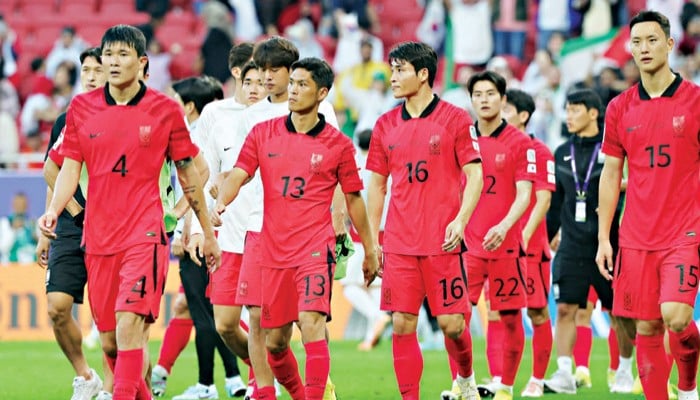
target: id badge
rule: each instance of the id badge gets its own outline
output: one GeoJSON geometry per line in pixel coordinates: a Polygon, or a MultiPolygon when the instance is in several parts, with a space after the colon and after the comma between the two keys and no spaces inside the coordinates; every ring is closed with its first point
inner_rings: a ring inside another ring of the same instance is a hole
{"type": "Polygon", "coordinates": [[[576,202],[575,213],[575,221],[581,223],[585,223],[586,221],[586,201],[584,200],[577,200],[576,202]]]}

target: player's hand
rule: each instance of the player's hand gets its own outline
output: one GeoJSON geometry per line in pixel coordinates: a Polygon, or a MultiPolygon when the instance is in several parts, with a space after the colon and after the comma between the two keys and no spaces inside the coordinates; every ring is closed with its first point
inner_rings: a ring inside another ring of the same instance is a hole
{"type": "Polygon", "coordinates": [[[502,244],[505,239],[508,232],[507,228],[501,224],[492,227],[487,233],[484,238],[482,245],[483,248],[488,251],[494,251],[498,249],[502,244]]]}
{"type": "Polygon", "coordinates": [[[381,278],[383,277],[384,269],[384,255],[383,250],[381,245],[377,244],[375,246],[377,257],[378,262],[377,277],[381,278]]]}
{"type": "Polygon", "coordinates": [[[559,230],[555,236],[552,239],[550,243],[550,249],[555,252],[558,251],[559,245],[560,247],[561,235],[561,230],[559,230]]]}
{"type": "Polygon", "coordinates": [[[531,237],[529,236],[523,231],[522,238],[522,243],[523,251],[527,252],[528,247],[531,237]]]}
{"type": "Polygon", "coordinates": [[[172,240],[171,247],[171,252],[174,256],[178,258],[182,258],[184,256],[185,250],[183,246],[182,242],[180,238],[176,238],[172,240]]]}
{"type": "Polygon", "coordinates": [[[221,251],[217,241],[212,232],[204,241],[203,254],[210,272],[215,272],[221,264],[221,251]]]}
{"type": "Polygon", "coordinates": [[[614,278],[612,277],[614,264],[613,259],[613,251],[612,246],[609,240],[599,241],[598,249],[595,260],[598,267],[600,273],[606,280],[610,281],[614,278]]]}
{"type": "Polygon", "coordinates": [[[200,258],[204,256],[203,249],[205,242],[204,236],[200,233],[196,233],[190,236],[189,243],[184,245],[187,252],[191,259],[197,266],[202,266],[200,258]]]}
{"type": "Polygon", "coordinates": [[[48,211],[39,218],[38,223],[41,233],[46,237],[50,239],[54,239],[57,237],[55,233],[57,222],[57,213],[50,211],[48,211]]]}
{"type": "Polygon", "coordinates": [[[217,202],[214,209],[210,213],[211,218],[211,222],[214,227],[219,227],[221,226],[223,222],[221,216],[225,211],[226,207],[223,203],[221,203],[217,201],[217,202]]]}
{"type": "Polygon", "coordinates": [[[367,251],[364,258],[362,267],[364,276],[364,282],[366,287],[369,287],[371,283],[376,279],[379,268],[379,261],[378,254],[375,249],[375,251],[367,251]]]}
{"type": "Polygon", "coordinates": [[[209,194],[215,199],[217,198],[219,193],[219,189],[225,177],[225,173],[221,173],[216,175],[215,175],[211,181],[210,185],[209,194]]]}
{"type": "Polygon", "coordinates": [[[445,236],[444,241],[442,245],[442,250],[448,252],[452,251],[459,246],[463,239],[464,232],[466,224],[462,221],[458,219],[455,219],[447,225],[445,232],[445,236]]]}
{"type": "Polygon", "coordinates": [[[36,248],[36,256],[38,264],[40,267],[44,268],[48,266],[48,262],[50,243],[50,239],[42,235],[38,238],[38,242],[36,248]]]}

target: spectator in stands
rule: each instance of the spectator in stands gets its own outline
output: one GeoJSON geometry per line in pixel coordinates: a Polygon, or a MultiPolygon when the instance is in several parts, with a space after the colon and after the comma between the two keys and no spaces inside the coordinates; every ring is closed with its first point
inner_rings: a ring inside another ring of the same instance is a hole
{"type": "Polygon", "coordinates": [[[354,111],[355,115],[355,125],[354,132],[359,132],[367,130],[372,130],[378,118],[384,113],[388,111],[399,103],[394,97],[389,85],[385,72],[377,71],[373,76],[369,88],[363,89],[360,85],[354,84],[350,76],[345,77],[341,83],[341,87],[346,105],[354,111]]]}
{"type": "Polygon", "coordinates": [[[230,0],[230,5],[233,7],[235,16],[235,37],[242,42],[253,42],[263,33],[261,24],[258,19],[254,0],[230,0]]]}
{"type": "Polygon", "coordinates": [[[12,199],[12,212],[6,217],[0,219],[0,261],[5,262],[16,262],[27,263],[36,261],[34,251],[37,241],[37,230],[33,219],[27,214],[28,210],[28,197],[22,192],[17,192],[12,199]]]}
{"type": "Polygon", "coordinates": [[[319,23],[321,16],[321,0],[255,0],[255,5],[259,21],[262,25],[265,34],[270,36],[279,35],[284,32],[287,26],[292,24],[299,19],[306,18],[312,21],[315,27],[319,23]]]}
{"type": "Polygon", "coordinates": [[[490,59],[487,64],[486,67],[487,70],[495,72],[505,78],[507,85],[508,89],[518,89],[521,87],[521,83],[514,74],[513,69],[508,60],[501,56],[495,56],[490,59]]]}
{"type": "Polygon", "coordinates": [[[155,37],[155,33],[160,26],[164,23],[165,11],[159,11],[159,7],[155,7],[157,8],[149,13],[150,17],[148,22],[144,24],[137,25],[137,27],[144,35],[146,39],[147,43],[151,43],[155,37]]]}
{"type": "Polygon", "coordinates": [[[170,66],[174,55],[178,54],[183,49],[179,43],[175,43],[171,45],[169,51],[164,51],[162,44],[157,38],[153,37],[149,43],[146,52],[149,62],[149,67],[150,77],[148,82],[148,86],[156,90],[163,92],[168,88],[171,82],[170,66]]]}
{"type": "Polygon", "coordinates": [[[11,157],[19,151],[19,138],[15,121],[16,117],[19,112],[19,102],[17,93],[14,87],[3,75],[4,67],[4,60],[0,57],[0,168],[5,168],[11,157]]]}
{"type": "Polygon", "coordinates": [[[228,68],[228,56],[229,50],[233,45],[233,36],[231,16],[227,8],[217,1],[210,0],[203,5],[201,15],[204,20],[208,30],[206,37],[201,47],[199,58],[195,65],[195,71],[204,75],[208,75],[217,79],[222,83],[226,83],[230,78],[230,72],[228,68]]]}
{"type": "Polygon", "coordinates": [[[66,26],[62,29],[60,38],[55,43],[52,49],[46,59],[46,74],[49,78],[53,78],[59,65],[65,61],[69,61],[73,63],[76,68],[80,65],[80,53],[89,46],[80,38],[76,34],[75,28],[71,26],[66,26]]]}
{"type": "Polygon", "coordinates": [[[7,77],[13,76],[17,69],[17,55],[15,46],[17,38],[15,32],[11,30],[4,18],[0,14],[0,59],[4,61],[4,64],[0,73],[7,77]]]}
{"type": "MultiPolygon", "coordinates": [[[[333,68],[336,73],[342,73],[346,70],[364,61],[362,46],[370,43],[370,59],[379,62],[384,61],[384,51],[383,42],[377,37],[372,35],[369,31],[370,26],[366,24],[368,21],[361,22],[355,14],[339,14],[337,24],[339,31],[339,38],[333,63],[333,68]]],[[[367,79],[371,78],[372,74],[368,74],[367,79]]]]}
{"type": "Polygon", "coordinates": [[[297,48],[299,50],[300,58],[314,57],[322,59],[324,58],[324,54],[323,49],[319,42],[315,39],[315,34],[312,22],[306,18],[301,18],[294,24],[287,27],[285,31],[285,35],[297,48]]]}
{"type": "MultiPolygon", "coordinates": [[[[380,30],[380,25],[377,16],[372,7],[367,0],[331,0],[331,7],[330,12],[336,22],[342,20],[345,15],[352,14],[356,16],[359,26],[367,27],[368,31],[376,33],[380,30]]],[[[416,7],[416,4],[406,4],[410,7],[416,7]]]]}
{"type": "Polygon", "coordinates": [[[17,92],[13,85],[9,81],[4,73],[4,66],[5,62],[3,58],[0,58],[0,114],[6,114],[12,118],[16,118],[19,112],[19,100],[17,92]]]}
{"type": "Polygon", "coordinates": [[[450,20],[460,22],[452,24],[453,59],[457,66],[466,64],[476,67],[484,67],[492,55],[494,50],[492,34],[490,0],[445,0],[445,4],[448,10],[450,20]]]}
{"type": "Polygon", "coordinates": [[[545,88],[547,84],[546,72],[555,65],[554,64],[551,53],[546,49],[540,49],[536,51],[534,58],[530,63],[524,73],[521,84],[521,89],[531,95],[535,95],[545,88]]]}
{"type": "Polygon", "coordinates": [[[529,9],[527,0],[493,0],[493,7],[494,49],[496,55],[501,55],[508,54],[513,55],[522,60],[524,59],[524,52],[526,41],[526,33],[529,18],[528,13],[529,9]]]}
{"type": "MultiPolygon", "coordinates": [[[[549,39],[554,33],[558,33],[565,37],[568,35],[570,27],[569,16],[569,2],[560,0],[539,0],[539,4],[537,21],[538,39],[537,37],[538,49],[548,48],[549,39]]],[[[557,58],[558,52],[551,53],[557,58]]]]}
{"type": "Polygon", "coordinates": [[[468,90],[468,83],[470,78],[475,73],[474,68],[468,65],[464,65],[456,68],[456,82],[459,86],[445,91],[442,95],[441,99],[469,112],[470,116],[475,120],[476,118],[476,114],[474,110],[468,90]]]}

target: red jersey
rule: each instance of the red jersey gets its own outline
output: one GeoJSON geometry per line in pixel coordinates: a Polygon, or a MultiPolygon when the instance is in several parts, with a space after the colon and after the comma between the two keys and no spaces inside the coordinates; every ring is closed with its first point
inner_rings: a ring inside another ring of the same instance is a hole
{"type": "MultiPolygon", "coordinates": [[[[436,97],[418,118],[411,118],[404,105],[397,107],[381,116],[374,127],[367,162],[367,169],[384,176],[391,176],[392,180],[388,212],[385,227],[383,250],[389,253],[419,256],[445,254],[441,247],[444,240],[446,227],[457,216],[462,198],[460,183],[463,176],[463,168],[467,163],[480,161],[479,147],[475,136],[470,138],[471,119],[466,111],[440,100],[436,97]]],[[[460,252],[459,246],[453,252],[460,252]]]]}
{"type": "Polygon", "coordinates": [[[637,84],[612,100],[606,111],[606,126],[602,150],[605,154],[620,158],[627,158],[629,171],[625,210],[619,234],[619,247],[643,250],[660,250],[700,242],[700,182],[697,175],[700,170],[700,88],[678,76],[659,98],[650,98],[641,84],[637,84]]]}
{"type": "Polygon", "coordinates": [[[320,122],[306,134],[297,134],[290,115],[265,121],[254,126],[245,141],[235,166],[244,170],[252,177],[259,167],[264,194],[263,221],[261,234],[262,252],[260,260],[261,264],[273,268],[290,268],[317,263],[325,263],[335,258],[335,236],[330,212],[333,193],[339,182],[344,193],[360,192],[363,187],[354,158],[354,148],[350,139],[335,128],[325,122],[323,115],[319,114],[320,122]]]}
{"type": "MultiPolygon", "coordinates": [[[[546,144],[533,136],[531,136],[531,144],[535,151],[536,163],[536,176],[533,185],[530,203],[521,220],[523,230],[528,221],[536,203],[536,192],[542,190],[547,190],[553,193],[556,189],[555,172],[555,164],[553,154],[546,144]]],[[[544,219],[537,227],[528,245],[527,253],[545,257],[550,260],[551,256],[546,224],[544,219]]]]}
{"type": "Polygon", "coordinates": [[[195,157],[199,150],[191,141],[180,106],[167,96],[142,85],[137,95],[125,106],[118,105],[109,93],[107,85],[103,90],[95,90],[75,97],[68,111],[63,142],[59,149],[61,155],[86,164],[90,181],[88,188],[83,240],[88,254],[109,255],[141,243],[159,243],[165,241],[165,231],[159,185],[159,175],[167,156],[174,161],[195,157]]]}
{"type": "Polygon", "coordinates": [[[521,255],[522,227],[520,223],[516,223],[508,232],[502,244],[494,251],[488,251],[483,248],[483,241],[489,229],[501,222],[510,209],[516,198],[516,181],[536,181],[537,168],[535,151],[531,139],[516,128],[502,121],[501,125],[489,136],[482,136],[475,127],[482,156],[484,183],[480,199],[472,216],[465,230],[465,240],[470,255],[487,259],[519,257],[521,255]]]}

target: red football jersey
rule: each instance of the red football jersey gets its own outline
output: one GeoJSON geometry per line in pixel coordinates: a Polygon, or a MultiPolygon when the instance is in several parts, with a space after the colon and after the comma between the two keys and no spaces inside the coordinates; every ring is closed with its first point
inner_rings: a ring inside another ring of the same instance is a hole
{"type": "MultiPolygon", "coordinates": [[[[535,151],[536,163],[536,176],[533,185],[530,203],[521,220],[523,230],[528,221],[536,203],[536,192],[542,190],[547,190],[553,193],[556,189],[555,172],[555,164],[553,154],[546,144],[536,137],[531,136],[531,144],[535,151]]],[[[546,257],[547,259],[551,258],[551,254],[549,244],[546,224],[543,219],[536,229],[528,245],[527,253],[546,257]]]]}
{"type": "Polygon", "coordinates": [[[319,114],[320,122],[306,134],[297,134],[290,116],[275,118],[256,125],[247,137],[235,165],[253,176],[259,167],[264,194],[264,211],[261,235],[262,249],[261,264],[273,268],[289,268],[316,263],[325,263],[335,258],[335,236],[330,212],[333,193],[339,182],[344,193],[360,192],[363,187],[354,158],[354,148],[350,139],[335,128],[325,122],[323,115],[319,114]]]}
{"type": "Polygon", "coordinates": [[[147,88],[142,84],[141,89],[128,105],[119,106],[110,95],[107,86],[102,90],[95,90],[75,97],[68,110],[63,142],[59,150],[61,155],[86,164],[90,182],[88,189],[83,241],[89,254],[114,254],[139,243],[157,243],[165,240],[162,203],[160,198],[159,177],[166,156],[175,161],[195,157],[199,150],[191,141],[180,106],[164,94],[147,88]]]}
{"type": "Polygon", "coordinates": [[[632,87],[613,99],[607,108],[605,134],[602,150],[605,154],[620,158],[627,157],[629,172],[625,209],[619,235],[619,243],[621,247],[643,250],[660,250],[682,245],[698,243],[700,232],[700,183],[698,176],[700,169],[700,87],[677,76],[674,82],[660,97],[651,99],[641,84],[632,87]]]}
{"type": "MultiPolygon", "coordinates": [[[[436,96],[419,118],[412,118],[403,105],[395,108],[381,116],[374,128],[367,161],[367,169],[384,176],[392,176],[391,193],[385,228],[383,250],[389,253],[408,255],[430,255],[445,254],[441,247],[444,240],[446,227],[457,216],[462,198],[460,183],[464,175],[462,169],[467,163],[480,161],[479,147],[475,135],[470,138],[470,127],[474,127],[467,112],[441,100],[436,96]]],[[[460,252],[459,246],[454,252],[460,252]]]]}
{"type": "Polygon", "coordinates": [[[508,232],[502,244],[494,251],[488,251],[483,248],[483,241],[489,229],[498,224],[507,214],[515,200],[516,194],[516,181],[528,181],[535,182],[537,173],[536,155],[531,139],[516,128],[503,121],[497,129],[491,136],[481,136],[476,127],[482,157],[484,181],[481,196],[472,217],[465,230],[465,238],[469,253],[474,256],[488,259],[517,257],[521,255],[522,231],[521,223],[516,223],[508,232]]]}

